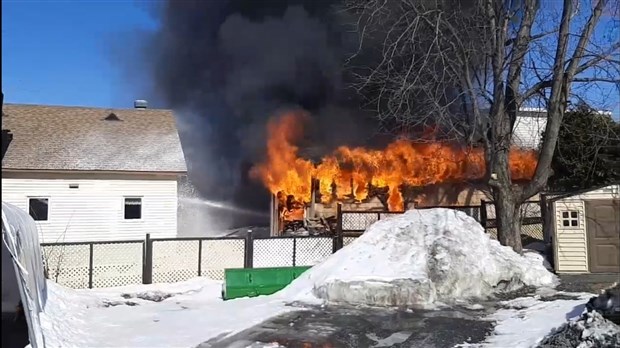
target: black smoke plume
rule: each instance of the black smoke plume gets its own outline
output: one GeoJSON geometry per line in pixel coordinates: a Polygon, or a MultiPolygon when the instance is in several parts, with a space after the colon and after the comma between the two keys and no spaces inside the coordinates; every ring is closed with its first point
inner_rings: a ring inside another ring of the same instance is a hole
{"type": "MultiPolygon", "coordinates": [[[[157,3],[161,27],[152,37],[143,59],[149,66],[158,100],[176,111],[181,138],[188,163],[190,180],[202,198],[247,209],[268,211],[269,194],[262,185],[249,179],[248,174],[250,167],[265,155],[265,127],[269,118],[286,109],[303,109],[313,117],[301,144],[304,157],[318,157],[340,145],[359,146],[380,146],[390,139],[377,134],[379,128],[410,135],[421,130],[399,129],[398,122],[378,125],[374,113],[360,111],[364,104],[355,91],[348,87],[354,82],[352,66],[345,70],[345,63],[359,47],[359,38],[351,26],[356,22],[355,13],[342,11],[344,0],[171,0],[157,3]]],[[[411,3],[439,8],[454,15],[456,26],[466,23],[460,17],[473,15],[481,2],[477,0],[430,0],[411,3]]],[[[381,45],[388,32],[380,31],[365,40],[365,47],[355,60],[356,72],[368,73],[365,68],[377,66],[381,59],[381,45]]],[[[451,81],[435,81],[436,74],[429,70],[428,77],[420,76],[422,91],[429,86],[440,95],[461,94],[451,81]]],[[[434,43],[435,28],[429,27],[427,33],[419,32],[410,52],[412,56],[423,56],[434,43]]],[[[243,215],[217,213],[217,218],[225,225],[267,224],[268,219],[246,220],[243,215]]],[[[432,97],[426,101],[421,95],[408,95],[413,110],[425,115],[424,103],[454,105],[432,97]]],[[[395,3],[387,2],[395,7],[387,13],[387,21],[398,21],[404,10],[395,3]]],[[[380,89],[364,91],[365,101],[379,99],[380,89]]],[[[440,72],[445,68],[439,65],[433,68],[440,72]]],[[[403,113],[404,118],[414,116],[403,113]]]]}
{"type": "MultiPolygon", "coordinates": [[[[161,27],[152,38],[144,60],[153,62],[150,66],[158,98],[176,111],[183,145],[188,162],[190,180],[204,198],[219,201],[227,201],[241,207],[268,211],[269,194],[260,184],[247,178],[248,169],[265,155],[265,126],[268,119],[280,110],[290,108],[303,108],[313,116],[312,126],[303,142],[315,150],[311,155],[318,155],[338,145],[365,145],[376,129],[373,119],[367,114],[359,111],[359,104],[354,92],[346,88],[349,77],[342,65],[357,44],[356,37],[351,37],[334,7],[337,1],[325,0],[261,0],[170,1],[159,8],[161,27]]],[[[234,215],[228,217],[234,224],[267,223],[267,219],[248,221],[234,215]]]]}

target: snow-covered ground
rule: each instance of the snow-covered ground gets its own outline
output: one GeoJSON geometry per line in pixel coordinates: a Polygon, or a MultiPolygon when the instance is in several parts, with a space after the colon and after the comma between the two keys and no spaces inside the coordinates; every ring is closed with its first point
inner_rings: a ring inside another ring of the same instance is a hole
{"type": "Polygon", "coordinates": [[[494,295],[527,286],[537,288],[541,295],[502,302],[498,311],[483,319],[497,322],[493,333],[479,347],[531,347],[568,319],[580,315],[590,294],[580,294],[551,301],[542,297],[545,291],[556,294],[551,288],[557,284],[557,278],[545,268],[543,258],[537,253],[526,253],[522,256],[490,239],[475,220],[463,213],[445,209],[429,209],[410,212],[374,223],[360,238],[305,273],[288,287],[272,296],[224,301],[220,298],[222,282],[201,278],[174,284],[156,284],[92,290],[71,290],[50,282],[48,289],[48,301],[41,319],[47,347],[193,347],[212,338],[221,337],[244,330],[265,320],[301,308],[286,305],[292,302],[367,305],[371,306],[428,307],[449,304],[468,304],[470,308],[484,309],[480,303],[490,303],[494,295]]]}
{"type": "MultiPolygon", "coordinates": [[[[53,283],[49,284],[49,299],[42,322],[47,347],[193,347],[212,338],[221,337],[241,331],[265,320],[301,308],[287,306],[284,298],[279,295],[224,301],[220,299],[221,283],[204,278],[197,278],[181,283],[144,285],[92,290],[75,290],[65,288],[53,283]]],[[[576,318],[584,312],[585,304],[592,294],[562,294],[573,299],[544,300],[539,296],[520,298],[498,303],[503,308],[483,319],[497,322],[494,331],[482,344],[463,344],[462,347],[492,348],[515,347],[535,347],[544,337],[563,325],[567,320],[576,318]]],[[[280,347],[271,343],[255,343],[249,347],[280,347]]]]}
{"type": "Polygon", "coordinates": [[[42,317],[42,325],[47,347],[193,347],[210,338],[239,331],[259,323],[266,319],[297,308],[287,307],[281,299],[270,297],[262,297],[224,301],[220,298],[221,282],[203,278],[198,278],[181,283],[144,285],[92,290],[72,290],[50,282],[48,302],[42,317]]]}
{"type": "Polygon", "coordinates": [[[483,344],[473,346],[490,348],[501,347],[528,348],[533,347],[550,332],[564,323],[581,315],[585,309],[585,304],[592,294],[578,294],[576,299],[560,299],[552,301],[542,301],[536,297],[530,297],[520,298],[500,303],[506,309],[501,309],[486,318],[497,322],[494,331],[483,344]]]}
{"type": "MultiPolygon", "coordinates": [[[[602,342],[612,337],[616,339],[616,344],[620,342],[620,327],[604,319],[597,313],[584,315],[586,302],[591,298],[592,294],[583,293],[579,294],[560,293],[558,294],[575,298],[570,299],[543,300],[539,296],[519,298],[499,303],[504,307],[491,315],[486,319],[496,321],[496,325],[492,334],[482,344],[464,344],[460,347],[492,348],[507,347],[521,348],[540,347],[548,348],[576,347],[580,344],[579,348],[598,347],[603,347],[602,342]]],[[[604,347],[613,347],[617,345],[608,345],[604,347]]]]}

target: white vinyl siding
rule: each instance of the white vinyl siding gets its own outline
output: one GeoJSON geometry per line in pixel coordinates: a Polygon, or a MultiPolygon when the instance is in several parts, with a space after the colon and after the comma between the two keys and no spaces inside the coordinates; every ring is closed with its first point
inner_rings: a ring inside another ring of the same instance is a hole
{"type": "Polygon", "coordinates": [[[620,195],[620,185],[611,185],[607,187],[560,199],[554,203],[555,241],[555,256],[556,264],[555,268],[558,273],[589,273],[587,229],[586,220],[585,201],[600,199],[617,199],[620,195]],[[562,211],[578,211],[579,215],[579,226],[575,227],[564,227],[562,221],[562,211]]]}
{"type": "Polygon", "coordinates": [[[2,179],[2,200],[28,211],[28,197],[49,197],[49,212],[47,221],[38,221],[40,242],[57,242],[144,239],[146,234],[150,233],[152,237],[177,237],[177,180],[171,179],[138,180],[58,179],[2,179]],[[140,197],[142,201],[142,219],[124,220],[124,201],[125,197],[140,197]],[[69,188],[75,183],[79,188],[69,188]]]}
{"type": "Polygon", "coordinates": [[[513,133],[513,142],[515,146],[523,148],[532,149],[538,148],[542,138],[542,134],[545,129],[547,121],[546,117],[517,116],[513,133]]]}
{"type": "Polygon", "coordinates": [[[585,225],[585,211],[583,201],[579,200],[570,200],[566,199],[555,203],[554,214],[556,229],[556,271],[559,273],[588,273],[587,247],[587,243],[585,225]],[[579,226],[563,226],[563,212],[578,212],[578,218],[579,226]]]}

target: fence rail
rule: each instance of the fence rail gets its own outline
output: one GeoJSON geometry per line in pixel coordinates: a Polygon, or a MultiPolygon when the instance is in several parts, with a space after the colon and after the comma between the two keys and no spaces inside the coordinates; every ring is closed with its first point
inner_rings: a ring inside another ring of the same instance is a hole
{"type": "Polygon", "coordinates": [[[120,285],[141,283],[143,274],[143,261],[144,241],[110,241],[108,242],[89,242],[41,244],[47,276],[57,282],[70,287],[79,288],[107,287],[120,285]]]}
{"type": "MultiPolygon", "coordinates": [[[[402,212],[376,212],[354,211],[339,211],[338,213],[341,231],[345,237],[353,237],[358,236],[369,226],[373,223],[393,215],[402,214],[402,212]]],[[[523,203],[520,210],[521,216],[521,231],[522,237],[542,241],[544,240],[543,223],[543,214],[544,210],[541,208],[543,201],[528,201],[523,203]]],[[[493,202],[482,201],[480,206],[449,206],[443,208],[447,208],[461,211],[472,217],[481,224],[492,238],[497,239],[497,221],[493,202]]],[[[416,207],[416,209],[431,209],[435,207],[416,207]]]]}
{"type": "MultiPolygon", "coordinates": [[[[335,237],[299,236],[286,236],[262,238],[254,237],[251,231],[244,237],[152,238],[147,234],[145,240],[50,243],[41,244],[48,278],[67,286],[75,288],[92,288],[181,281],[200,276],[223,280],[225,268],[237,268],[295,266],[311,266],[320,262],[350,243],[373,223],[400,213],[396,212],[374,212],[344,211],[339,204],[335,237]]],[[[543,241],[543,227],[542,211],[538,202],[527,202],[522,209],[522,235],[543,241]]],[[[495,211],[491,203],[483,201],[480,206],[468,206],[448,207],[465,212],[481,223],[492,238],[497,238],[495,211]]]]}
{"type": "Polygon", "coordinates": [[[41,243],[47,277],[63,285],[74,288],[96,288],[140,284],[177,282],[201,276],[222,281],[225,268],[301,266],[311,266],[322,261],[339,249],[341,237],[322,237],[308,236],[286,237],[254,238],[250,230],[246,237],[161,238],[152,238],[148,234],[144,240],[52,243],[41,243]]]}
{"type": "MultiPolygon", "coordinates": [[[[357,236],[367,229],[372,223],[395,215],[399,215],[405,212],[383,212],[353,211],[344,211],[338,210],[338,219],[342,233],[346,236],[357,236]]],[[[449,206],[444,208],[452,209],[462,211],[475,219],[484,226],[485,222],[481,218],[481,206],[449,206]]],[[[421,210],[435,208],[433,207],[416,207],[415,209],[421,210]]]]}

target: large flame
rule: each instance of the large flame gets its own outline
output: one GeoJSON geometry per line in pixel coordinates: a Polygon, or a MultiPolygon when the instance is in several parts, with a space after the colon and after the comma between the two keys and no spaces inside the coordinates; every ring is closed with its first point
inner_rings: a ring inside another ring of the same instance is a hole
{"type": "MultiPolygon", "coordinates": [[[[404,200],[400,189],[402,185],[417,186],[481,179],[485,173],[484,149],[476,148],[463,149],[446,143],[417,143],[406,140],[398,140],[390,144],[384,150],[375,150],[342,146],[316,164],[298,156],[298,147],[292,143],[302,135],[304,114],[296,112],[290,112],[271,120],[268,125],[267,159],[251,169],[252,177],[260,179],[272,193],[277,194],[281,197],[294,196],[297,201],[309,202],[311,195],[311,183],[313,178],[318,180],[322,202],[349,197],[362,201],[369,195],[369,185],[388,188],[388,206],[391,211],[404,210],[404,200]]],[[[533,176],[537,161],[536,152],[512,149],[509,156],[511,175],[513,180],[529,180],[533,176]]]]}

